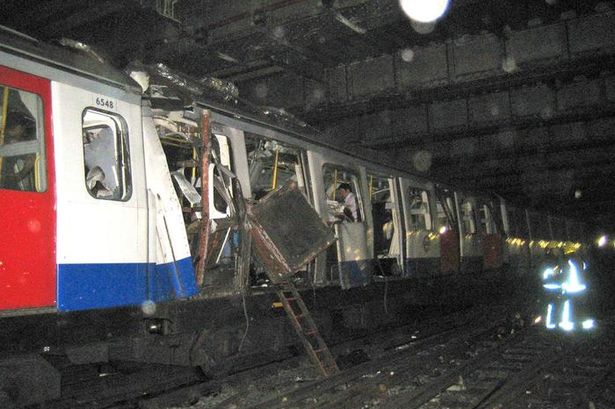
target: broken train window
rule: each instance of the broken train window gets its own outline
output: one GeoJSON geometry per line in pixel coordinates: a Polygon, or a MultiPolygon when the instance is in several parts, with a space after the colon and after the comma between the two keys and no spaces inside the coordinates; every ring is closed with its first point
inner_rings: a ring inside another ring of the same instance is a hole
{"type": "Polygon", "coordinates": [[[123,118],[118,115],[87,108],[83,111],[82,123],[84,162],[84,171],[86,188],[90,195],[97,199],[121,201],[126,201],[130,199],[132,191],[127,127],[123,118]]]}
{"type": "Polygon", "coordinates": [[[252,198],[258,200],[265,196],[269,192],[275,190],[284,185],[291,180],[296,181],[301,191],[306,195],[304,176],[301,161],[301,150],[277,141],[246,132],[245,139],[250,179],[250,184],[252,192],[252,198]]]}

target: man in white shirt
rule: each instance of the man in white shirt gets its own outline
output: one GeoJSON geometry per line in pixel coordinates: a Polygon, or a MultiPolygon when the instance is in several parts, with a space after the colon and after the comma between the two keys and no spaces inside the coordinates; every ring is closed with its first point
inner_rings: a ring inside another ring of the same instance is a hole
{"type": "Polygon", "coordinates": [[[356,222],[360,221],[356,197],[352,190],[350,183],[341,183],[337,189],[339,195],[342,199],[345,207],[344,215],[352,222],[356,222]]]}

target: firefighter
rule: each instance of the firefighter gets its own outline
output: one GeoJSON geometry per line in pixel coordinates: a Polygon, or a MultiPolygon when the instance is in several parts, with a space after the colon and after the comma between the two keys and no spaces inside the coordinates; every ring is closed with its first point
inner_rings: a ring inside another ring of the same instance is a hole
{"type": "Polygon", "coordinates": [[[543,288],[545,292],[545,296],[547,305],[545,323],[547,329],[553,329],[557,327],[557,317],[561,315],[561,288],[563,272],[562,268],[563,260],[561,255],[558,249],[547,249],[546,256],[547,259],[543,265],[542,276],[543,288]]]}
{"type": "Polygon", "coordinates": [[[587,288],[583,278],[583,272],[587,270],[587,265],[578,255],[567,254],[563,257],[557,257],[556,261],[543,269],[543,287],[547,295],[546,328],[551,329],[559,328],[565,331],[572,331],[579,328],[587,330],[593,328],[594,320],[588,317],[584,308],[587,288]]]}

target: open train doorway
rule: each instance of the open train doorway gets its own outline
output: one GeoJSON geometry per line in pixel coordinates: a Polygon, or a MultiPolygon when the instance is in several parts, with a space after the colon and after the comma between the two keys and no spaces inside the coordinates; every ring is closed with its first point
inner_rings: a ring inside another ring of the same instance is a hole
{"type": "Polygon", "coordinates": [[[373,235],[372,241],[374,261],[374,274],[378,276],[399,276],[401,272],[400,266],[401,240],[400,217],[396,201],[396,196],[392,188],[392,183],[393,179],[381,176],[368,174],[369,197],[371,205],[371,211],[373,235]]]}
{"type": "MultiPolygon", "coordinates": [[[[256,202],[290,182],[296,182],[300,192],[310,201],[306,187],[306,171],[304,158],[305,154],[302,149],[283,142],[250,132],[244,132],[251,194],[250,200],[256,202]]],[[[253,287],[263,287],[271,285],[264,266],[260,263],[252,248],[249,283],[253,287]]],[[[313,282],[313,263],[309,263],[294,275],[295,283],[301,285],[313,282]]],[[[291,216],[280,214],[280,218],[291,216]]]]}
{"type": "Polygon", "coordinates": [[[327,203],[327,220],[334,228],[338,244],[329,248],[327,252],[326,269],[332,281],[339,280],[341,287],[345,289],[365,285],[371,281],[371,257],[367,242],[367,225],[365,221],[365,212],[364,197],[362,193],[360,173],[355,170],[332,164],[325,164],[322,169],[323,181],[327,203]]]}

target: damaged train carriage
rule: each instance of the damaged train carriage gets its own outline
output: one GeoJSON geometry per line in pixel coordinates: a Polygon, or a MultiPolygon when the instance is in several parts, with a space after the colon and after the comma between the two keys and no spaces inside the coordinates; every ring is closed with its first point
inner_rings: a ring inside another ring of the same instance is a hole
{"type": "Polygon", "coordinates": [[[501,266],[513,253],[504,248],[503,229],[515,225],[506,219],[506,205],[487,195],[468,194],[392,168],[345,153],[314,140],[305,125],[274,109],[263,110],[240,101],[231,86],[212,80],[192,83],[160,66],[150,69],[152,84],[141,88],[126,75],[88,57],[3,31],[0,40],[0,89],[1,95],[0,174],[0,256],[3,285],[0,289],[0,389],[0,401],[7,396],[20,405],[42,402],[60,396],[60,373],[48,362],[50,356],[63,356],[72,364],[127,361],[199,366],[209,372],[250,365],[291,354],[297,341],[282,311],[263,263],[249,234],[249,207],[284,185],[296,185],[297,198],[308,202],[335,233],[336,241],[324,251],[305,230],[306,220],[291,199],[288,210],[269,215],[268,225],[285,227],[277,232],[288,239],[288,250],[319,256],[296,266],[295,284],[312,295],[305,299],[326,338],[332,341],[378,326],[403,321],[409,304],[467,301],[490,282],[502,292],[515,277],[502,275],[501,266]],[[343,219],[336,192],[339,185],[349,186],[357,202],[352,220],[343,219]]]}
{"type": "MultiPolygon", "coordinates": [[[[335,232],[336,243],[302,268],[295,280],[306,285],[358,290],[344,294],[345,298],[360,304],[378,299],[379,307],[367,309],[376,315],[372,322],[382,322],[382,302],[376,295],[383,282],[394,280],[401,297],[393,303],[441,302],[447,295],[447,286],[459,293],[462,287],[474,288],[472,279],[497,281],[504,259],[502,225],[498,199],[483,195],[464,194],[424,179],[346,154],[314,140],[304,125],[287,116],[277,121],[257,113],[239,109],[236,97],[223,94],[224,104],[215,104],[209,94],[204,101],[197,98],[188,110],[181,104],[170,110],[169,82],[185,86],[188,81],[157,65],[154,77],[162,78],[166,88],[150,87],[158,130],[180,198],[197,271],[197,279],[205,294],[210,295],[247,291],[254,295],[259,287],[268,287],[268,278],[245,233],[244,202],[253,203],[290,181],[294,181],[305,197],[335,232]],[[357,216],[355,220],[339,221],[340,210],[336,190],[341,183],[350,186],[357,200],[357,216]],[[436,281],[435,292],[425,293],[406,282],[405,278],[420,278],[436,281]],[[370,295],[353,299],[368,283],[370,295]],[[490,276],[480,277],[481,270],[494,272],[490,276]],[[209,146],[208,155],[199,154],[204,146],[209,146]],[[460,273],[474,273],[475,277],[461,277],[460,273]],[[208,174],[202,187],[200,174],[208,174]],[[421,294],[432,298],[421,300],[421,294]]],[[[282,212],[277,215],[280,224],[286,224],[298,215],[282,212]]],[[[291,232],[288,237],[295,242],[301,241],[301,237],[291,232]]],[[[192,90],[198,89],[199,84],[189,84],[192,90]]],[[[330,301],[328,307],[335,307],[335,301],[330,301]]],[[[366,314],[363,304],[360,314],[366,314]]]]}

